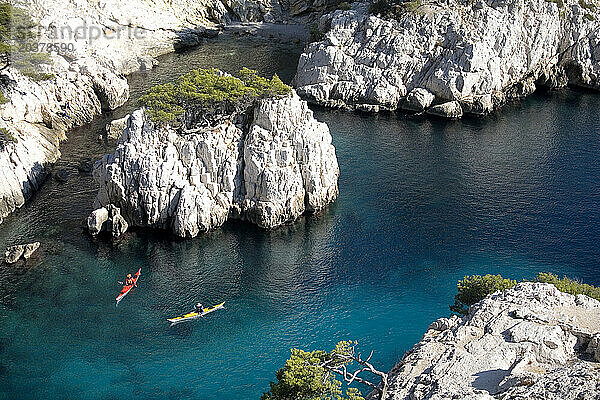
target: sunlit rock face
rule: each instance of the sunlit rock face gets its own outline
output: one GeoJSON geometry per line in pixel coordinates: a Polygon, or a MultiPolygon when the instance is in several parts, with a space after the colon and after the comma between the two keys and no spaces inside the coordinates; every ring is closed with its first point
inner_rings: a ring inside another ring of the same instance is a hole
{"type": "MultiPolygon", "coordinates": [[[[548,0],[464,1],[433,2],[424,0],[415,11],[404,10],[394,19],[383,19],[368,12],[370,2],[356,1],[349,11],[336,11],[320,19],[319,29],[325,33],[322,40],[308,45],[300,59],[295,80],[298,92],[305,99],[326,106],[352,108],[367,111],[394,110],[415,102],[414,95],[405,99],[415,88],[435,95],[434,105],[454,101],[459,101],[463,112],[478,115],[488,113],[510,99],[529,95],[538,87],[556,88],[571,84],[600,90],[600,9],[575,0],[567,0],[562,7],[548,0]]],[[[421,111],[419,101],[415,111],[421,111]]]]}
{"type": "Polygon", "coordinates": [[[23,77],[15,70],[4,70],[0,76],[0,90],[8,99],[8,103],[0,106],[0,127],[9,133],[0,137],[0,220],[21,206],[43,182],[47,175],[47,168],[60,157],[59,144],[69,129],[90,122],[94,116],[122,105],[129,98],[129,87],[124,75],[139,70],[150,70],[156,62],[155,57],[180,48],[198,45],[204,38],[219,35],[217,25],[234,21],[273,21],[284,20],[288,14],[276,0],[225,1],[217,0],[122,1],[118,0],[21,0],[12,3],[25,9],[35,23],[42,51],[49,54],[53,64],[46,70],[56,77],[50,81],[39,82],[23,77]]]}
{"type": "Polygon", "coordinates": [[[117,205],[130,225],[168,230],[181,237],[191,237],[220,226],[230,218],[247,220],[265,228],[272,228],[294,220],[304,213],[318,211],[337,198],[339,169],[328,126],[315,120],[306,103],[293,92],[289,96],[260,100],[243,115],[231,115],[212,126],[195,128],[193,123],[183,132],[167,126],[156,126],[142,109],[132,113],[120,138],[115,152],[95,164],[94,176],[100,187],[96,201],[97,208],[109,204],[117,205]]]}
{"type": "Polygon", "coordinates": [[[87,123],[104,109],[113,109],[124,103],[130,94],[126,79],[97,64],[89,59],[79,60],[70,64],[57,59],[53,69],[54,78],[46,81],[35,81],[23,76],[13,69],[5,70],[0,77],[1,91],[9,101],[0,107],[0,192],[0,221],[16,209],[22,206],[40,186],[47,176],[49,166],[60,157],[59,145],[70,128],[87,123]]]}
{"type": "Polygon", "coordinates": [[[447,399],[451,398],[488,400],[501,399],[596,399],[600,391],[600,346],[600,302],[583,295],[575,296],[558,291],[553,285],[540,283],[521,283],[514,288],[491,295],[471,308],[469,314],[461,319],[457,317],[440,319],[432,324],[420,342],[414,346],[390,372],[388,399],[403,400],[447,399]]]}

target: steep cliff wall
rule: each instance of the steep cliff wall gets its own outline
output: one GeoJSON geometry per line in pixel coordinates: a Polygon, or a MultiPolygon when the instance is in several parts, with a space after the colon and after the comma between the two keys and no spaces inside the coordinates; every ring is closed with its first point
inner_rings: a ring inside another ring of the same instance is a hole
{"type": "MultiPolygon", "coordinates": [[[[434,94],[434,104],[455,101],[461,104],[458,111],[454,103],[433,112],[458,118],[462,113],[485,114],[503,104],[506,100],[529,95],[539,86],[560,87],[569,84],[600,89],[600,12],[593,2],[570,0],[555,2],[544,0],[482,0],[474,1],[452,0],[445,2],[414,0],[410,7],[400,6],[397,17],[384,19],[369,13],[369,2],[356,1],[350,11],[337,11],[321,18],[320,29],[327,32],[321,41],[308,45],[300,60],[296,77],[297,91],[303,97],[319,104],[336,107],[356,108],[368,111],[393,110],[400,108],[414,109],[414,89],[434,94]]],[[[430,107],[431,102],[418,103],[417,110],[430,107]]]]}
{"type": "Polygon", "coordinates": [[[25,9],[39,26],[41,50],[49,54],[54,62],[51,72],[57,78],[43,82],[38,82],[19,75],[18,71],[9,69],[0,73],[0,89],[10,102],[0,106],[0,127],[8,132],[6,136],[17,140],[0,140],[0,165],[5,178],[0,185],[0,220],[23,204],[39,186],[46,176],[46,167],[60,157],[59,143],[70,128],[89,122],[103,110],[111,110],[123,104],[129,96],[128,86],[124,75],[140,69],[152,68],[155,56],[170,52],[177,48],[196,45],[206,36],[215,36],[219,30],[213,26],[234,21],[273,21],[285,19],[287,15],[276,0],[239,1],[235,0],[160,0],[125,2],[116,0],[19,0],[14,3],[25,9]]]}
{"type": "Polygon", "coordinates": [[[23,76],[13,70],[4,71],[0,77],[3,94],[10,99],[8,103],[0,106],[0,126],[2,138],[0,148],[0,220],[21,206],[43,182],[47,174],[47,167],[60,157],[59,145],[70,128],[89,122],[105,108],[113,109],[126,101],[129,91],[126,80],[107,69],[96,64],[93,60],[81,59],[70,64],[61,62],[58,58],[54,68],[55,76],[52,80],[37,82],[23,76]]]}

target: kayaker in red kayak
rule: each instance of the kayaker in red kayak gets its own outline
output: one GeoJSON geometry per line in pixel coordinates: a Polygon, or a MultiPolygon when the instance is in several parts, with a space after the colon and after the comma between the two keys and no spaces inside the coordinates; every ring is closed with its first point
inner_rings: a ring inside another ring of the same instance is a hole
{"type": "Polygon", "coordinates": [[[131,274],[130,273],[127,275],[127,279],[125,281],[124,285],[127,286],[132,286],[137,287],[136,283],[131,274]]]}

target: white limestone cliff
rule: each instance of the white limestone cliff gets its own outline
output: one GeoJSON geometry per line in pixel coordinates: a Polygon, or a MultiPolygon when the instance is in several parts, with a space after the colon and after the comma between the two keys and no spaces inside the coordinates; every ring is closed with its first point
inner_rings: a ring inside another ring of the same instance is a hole
{"type": "Polygon", "coordinates": [[[97,65],[89,60],[80,60],[71,64],[61,63],[58,59],[53,70],[55,78],[47,81],[37,82],[23,76],[11,69],[4,71],[1,77],[3,93],[10,101],[0,107],[0,177],[0,220],[24,204],[27,199],[40,187],[47,175],[47,167],[60,157],[59,145],[61,140],[66,139],[66,132],[71,128],[91,121],[93,117],[101,112],[103,107],[114,108],[126,101],[129,91],[126,80],[103,67],[97,65]]]}
{"type": "Polygon", "coordinates": [[[124,75],[142,69],[151,69],[155,62],[154,58],[179,48],[197,45],[205,38],[218,35],[220,24],[236,21],[274,21],[286,18],[280,4],[274,0],[166,0],[125,2],[118,0],[14,0],[14,4],[26,10],[37,25],[40,43],[56,45],[49,54],[54,61],[50,71],[57,78],[43,82],[37,82],[22,76],[16,70],[8,69],[0,73],[0,89],[9,102],[0,106],[0,128],[7,130],[9,134],[0,136],[0,177],[6,178],[0,184],[0,220],[21,206],[41,184],[47,175],[47,167],[60,157],[59,144],[69,129],[89,122],[103,110],[112,110],[123,104],[129,97],[129,88],[124,75]]]}
{"type": "Polygon", "coordinates": [[[469,314],[462,319],[455,317],[434,322],[423,337],[389,373],[388,400],[470,399],[484,400],[505,399],[553,399],[558,400],[597,399],[600,394],[600,302],[583,295],[575,296],[558,291],[553,285],[540,283],[521,283],[514,288],[491,295],[471,308],[469,314]]]}
{"type": "Polygon", "coordinates": [[[350,11],[336,11],[321,18],[319,28],[326,33],[321,41],[309,44],[301,56],[295,81],[298,92],[305,99],[326,106],[351,108],[368,111],[395,110],[406,104],[405,98],[413,89],[425,90],[435,95],[434,105],[450,101],[459,101],[464,113],[486,114],[511,99],[528,95],[540,86],[554,88],[570,84],[600,90],[600,9],[591,3],[575,0],[556,1],[536,0],[414,1],[418,6],[413,12],[398,5],[400,16],[384,19],[369,13],[369,1],[355,1],[350,11]]]}
{"type": "Polygon", "coordinates": [[[239,123],[239,116],[232,116],[211,127],[203,127],[180,132],[168,126],[156,126],[142,109],[131,114],[114,154],[107,155],[95,165],[94,176],[99,185],[95,208],[112,204],[119,207],[123,216],[131,226],[168,230],[181,237],[191,237],[220,226],[230,218],[247,220],[265,228],[270,228],[295,220],[305,212],[317,212],[337,198],[339,169],[327,124],[315,121],[306,103],[294,93],[286,97],[259,100],[250,115],[243,116],[250,124],[239,123]]]}

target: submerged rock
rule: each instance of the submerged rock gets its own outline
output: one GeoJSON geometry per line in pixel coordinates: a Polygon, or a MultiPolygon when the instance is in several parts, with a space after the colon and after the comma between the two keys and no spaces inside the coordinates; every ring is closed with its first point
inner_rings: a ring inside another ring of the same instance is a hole
{"type": "Polygon", "coordinates": [[[455,317],[436,321],[422,338],[389,373],[388,399],[398,400],[455,399],[596,399],[600,394],[600,370],[598,366],[598,339],[600,335],[600,302],[582,295],[576,296],[560,292],[553,285],[538,283],[521,283],[514,288],[491,295],[471,308],[469,314],[461,320],[455,317]]]}
{"type": "Polygon", "coordinates": [[[53,176],[56,181],[63,183],[67,182],[69,180],[70,174],[68,170],[63,168],[62,168],[53,172],[53,176]]]}
{"type": "MultiPolygon", "coordinates": [[[[600,90],[600,8],[575,0],[556,2],[545,0],[509,0],[503,1],[483,0],[473,3],[460,0],[411,2],[414,11],[398,5],[394,17],[382,18],[369,13],[371,1],[352,2],[352,9],[347,11],[337,10],[319,20],[319,30],[324,33],[322,40],[309,44],[301,55],[295,80],[298,92],[303,97],[320,105],[367,110],[394,110],[408,104],[411,111],[414,97],[411,93],[418,88],[425,89],[435,95],[437,102],[459,101],[466,112],[479,115],[488,113],[510,99],[529,95],[538,87],[562,87],[568,84],[600,90]]],[[[422,109],[417,101],[416,111],[422,109]]]]}
{"type": "Polygon", "coordinates": [[[107,155],[95,165],[94,176],[100,187],[95,204],[99,208],[112,203],[121,209],[123,216],[130,225],[168,230],[181,237],[191,237],[220,226],[229,218],[248,220],[264,228],[271,228],[295,220],[305,212],[315,212],[325,207],[337,197],[339,168],[327,125],[315,120],[306,103],[294,93],[282,98],[261,99],[247,112],[227,116],[208,126],[190,124],[190,129],[178,131],[168,126],[156,126],[142,109],[131,114],[114,154],[107,155]]]}
{"type": "Polygon", "coordinates": [[[12,246],[7,249],[5,253],[5,262],[8,264],[14,264],[21,260],[27,260],[37,251],[40,246],[40,242],[35,242],[30,244],[18,245],[12,246]]]}

